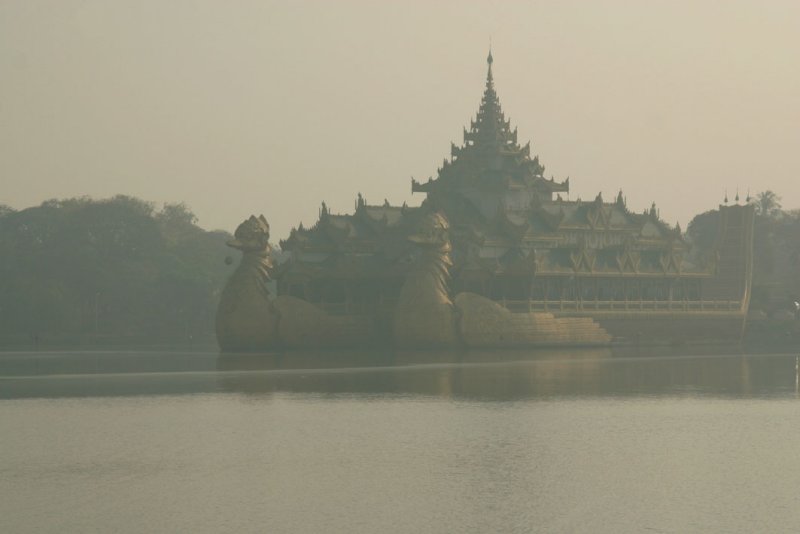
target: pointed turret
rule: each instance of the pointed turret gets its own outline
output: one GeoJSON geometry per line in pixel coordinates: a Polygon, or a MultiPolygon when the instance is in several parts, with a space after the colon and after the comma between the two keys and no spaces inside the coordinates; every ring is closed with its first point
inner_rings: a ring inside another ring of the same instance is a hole
{"type": "Polygon", "coordinates": [[[530,142],[521,147],[518,141],[518,132],[505,117],[494,85],[493,66],[493,55],[490,49],[487,59],[487,69],[485,87],[475,119],[470,121],[469,128],[464,128],[462,146],[451,145],[450,161],[446,160],[438,170],[437,179],[423,184],[412,181],[412,192],[423,192],[436,197],[440,192],[476,188],[485,192],[492,191],[501,197],[509,190],[524,190],[529,197],[550,200],[555,192],[569,192],[569,182],[560,183],[543,178],[544,170],[537,156],[531,157],[530,142]]]}
{"type": "Polygon", "coordinates": [[[510,149],[519,149],[516,142],[516,131],[511,131],[509,122],[505,120],[497,94],[494,87],[492,70],[493,58],[490,50],[487,60],[488,65],[485,89],[475,121],[472,121],[470,130],[464,132],[464,144],[468,147],[472,145],[480,146],[484,148],[495,148],[506,147],[510,149]]]}

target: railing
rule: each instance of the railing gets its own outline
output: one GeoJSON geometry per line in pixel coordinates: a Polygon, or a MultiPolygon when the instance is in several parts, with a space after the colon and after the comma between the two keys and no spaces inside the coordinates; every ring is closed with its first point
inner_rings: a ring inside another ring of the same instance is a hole
{"type": "MultiPolygon", "coordinates": [[[[513,300],[503,299],[494,302],[515,313],[540,312],[584,312],[599,311],[614,312],[637,311],[696,312],[713,311],[736,311],[741,309],[741,301],[737,300],[655,300],[651,299],[629,300],[513,300]]],[[[394,307],[394,302],[385,302],[381,305],[355,302],[345,303],[313,303],[319,308],[333,315],[358,315],[373,314],[377,312],[391,312],[394,307]]]]}
{"type": "Polygon", "coordinates": [[[735,311],[741,309],[741,301],[737,300],[654,300],[650,299],[632,300],[572,300],[502,300],[496,302],[513,312],[522,313],[536,311],[552,312],[571,311],[607,311],[611,312],[638,311],[667,311],[671,312],[688,311],[735,311]]]}

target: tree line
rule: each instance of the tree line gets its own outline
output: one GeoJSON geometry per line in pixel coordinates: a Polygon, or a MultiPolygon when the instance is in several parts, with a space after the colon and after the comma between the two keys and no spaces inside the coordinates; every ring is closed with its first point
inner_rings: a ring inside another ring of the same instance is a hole
{"type": "MultiPolygon", "coordinates": [[[[750,310],[764,313],[768,316],[783,312],[794,311],[794,302],[800,301],[800,210],[786,210],[782,208],[781,197],[770,189],[757,194],[748,201],[755,207],[753,286],[750,310]]],[[[713,245],[717,229],[719,210],[712,210],[695,216],[687,228],[687,236],[693,247],[699,250],[706,250],[713,245]]]]}
{"type": "MultiPolygon", "coordinates": [[[[224,231],[207,231],[197,226],[195,214],[182,202],[162,205],[123,195],[97,201],[86,197],[45,201],[42,205],[18,211],[0,203],[0,346],[42,344],[78,345],[82,344],[213,343],[215,314],[220,292],[233,268],[225,259],[231,254],[225,243],[231,236],[224,231]]],[[[770,314],[790,308],[800,295],[800,210],[782,210],[779,195],[767,190],[750,200],[756,207],[754,285],[750,308],[770,314]]],[[[716,236],[719,211],[713,210],[697,215],[689,224],[686,235],[695,250],[709,250],[716,236]]]]}
{"type": "Polygon", "coordinates": [[[116,196],[109,199],[76,198],[46,201],[39,206],[17,211],[0,204],[0,345],[16,345],[43,342],[70,344],[91,343],[183,343],[213,340],[213,321],[219,293],[231,269],[223,260],[229,252],[224,243],[231,235],[221,231],[206,231],[196,225],[196,216],[182,203],[166,204],[157,209],[154,203],[127,196],[116,196]]]}

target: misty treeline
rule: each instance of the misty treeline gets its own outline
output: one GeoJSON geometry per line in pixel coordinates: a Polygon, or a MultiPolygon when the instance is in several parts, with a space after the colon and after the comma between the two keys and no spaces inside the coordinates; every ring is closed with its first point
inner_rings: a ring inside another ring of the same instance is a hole
{"type": "MultiPolygon", "coordinates": [[[[781,199],[775,192],[768,190],[755,195],[750,201],[755,208],[753,286],[750,310],[763,312],[768,315],[793,310],[793,302],[800,300],[800,210],[783,210],[781,204],[781,199]]],[[[714,244],[719,217],[719,210],[713,210],[698,215],[691,221],[687,229],[687,235],[693,246],[701,250],[706,250],[714,244]]]]}
{"type": "MultiPolygon", "coordinates": [[[[184,343],[213,341],[213,321],[220,292],[233,268],[223,261],[231,252],[224,244],[231,235],[222,231],[206,231],[196,225],[196,216],[182,203],[166,204],[158,208],[154,203],[127,196],[117,196],[106,200],[79,198],[46,201],[39,206],[17,211],[0,203],[0,346],[61,343],[65,345],[83,343],[184,343]]],[[[789,308],[800,294],[800,210],[782,210],[779,196],[767,190],[751,200],[756,206],[754,286],[751,308],[771,314],[789,308]]],[[[715,243],[719,211],[713,210],[697,215],[688,226],[687,236],[695,249],[706,250],[715,243]]]]}
{"type": "Polygon", "coordinates": [[[19,211],[0,205],[0,344],[63,342],[67,343],[92,342],[184,343],[202,339],[213,340],[213,320],[220,291],[231,269],[223,260],[229,252],[224,243],[230,234],[219,231],[206,231],[196,226],[196,216],[182,203],[166,204],[157,209],[154,203],[127,196],[117,196],[106,200],[83,198],[47,201],[39,206],[19,211]]]}

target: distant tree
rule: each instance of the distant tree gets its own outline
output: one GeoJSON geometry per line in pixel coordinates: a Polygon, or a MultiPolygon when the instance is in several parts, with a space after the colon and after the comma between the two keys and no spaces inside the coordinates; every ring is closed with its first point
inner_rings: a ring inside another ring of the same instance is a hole
{"type": "Polygon", "coordinates": [[[106,201],[112,205],[121,207],[127,210],[143,216],[151,217],[154,212],[155,203],[130,196],[124,195],[117,195],[106,201]]]}
{"type": "Polygon", "coordinates": [[[156,212],[153,203],[129,196],[117,196],[110,199],[94,200],[87,197],[48,200],[37,207],[16,211],[3,210],[0,216],[0,342],[32,334],[80,337],[100,335],[114,340],[129,336],[139,339],[170,339],[183,342],[189,335],[213,337],[213,320],[218,296],[230,271],[223,261],[228,252],[225,242],[231,236],[224,232],[207,232],[195,225],[196,217],[185,204],[171,204],[156,212]]]}
{"type": "Polygon", "coordinates": [[[767,190],[756,194],[751,202],[755,206],[757,215],[764,217],[775,217],[781,213],[781,206],[780,202],[781,198],[777,194],[770,190],[767,190]]]}
{"type": "Polygon", "coordinates": [[[11,207],[5,204],[0,204],[0,217],[2,217],[10,214],[15,212],[15,210],[11,207]]]}
{"type": "Polygon", "coordinates": [[[787,286],[793,291],[792,300],[800,300],[800,210],[793,210],[789,211],[783,211],[780,221],[775,230],[775,239],[784,250],[785,252],[784,256],[789,262],[784,271],[788,274],[789,279],[784,281],[787,286]]]}
{"type": "Polygon", "coordinates": [[[158,220],[167,225],[190,226],[194,225],[197,221],[197,218],[190,208],[187,207],[185,203],[179,202],[181,203],[165,203],[162,209],[156,216],[158,220]]]}
{"type": "MultiPolygon", "coordinates": [[[[759,309],[769,312],[778,309],[784,309],[788,301],[800,300],[800,210],[785,211],[781,209],[780,198],[774,191],[767,190],[756,195],[751,202],[756,210],[753,239],[753,253],[754,251],[751,309],[759,309]]],[[[719,221],[719,211],[714,210],[699,214],[693,218],[687,229],[687,236],[693,246],[692,254],[698,259],[702,261],[704,251],[710,250],[716,238],[719,221]]]]}
{"type": "Polygon", "coordinates": [[[751,202],[755,206],[756,214],[754,233],[754,283],[757,287],[760,283],[768,283],[775,271],[778,248],[783,246],[782,241],[777,235],[782,225],[781,219],[785,213],[781,210],[781,197],[771,190],[766,190],[756,194],[751,202]]]}
{"type": "Polygon", "coordinates": [[[719,222],[719,210],[711,210],[697,215],[689,223],[686,234],[691,243],[698,249],[703,250],[709,250],[713,245],[716,238],[719,222]]]}
{"type": "Polygon", "coordinates": [[[93,202],[91,198],[87,196],[82,196],[80,197],[76,197],[64,199],[49,199],[43,202],[40,207],[50,209],[56,209],[73,210],[80,209],[93,202]]]}
{"type": "MultiPolygon", "coordinates": [[[[754,283],[759,284],[774,271],[775,244],[774,233],[777,220],[773,217],[763,217],[759,216],[756,221],[754,232],[754,283]]],[[[711,210],[706,212],[699,214],[692,219],[687,228],[687,237],[693,246],[692,253],[696,260],[701,260],[714,246],[719,226],[720,214],[719,210],[711,210]]]]}

